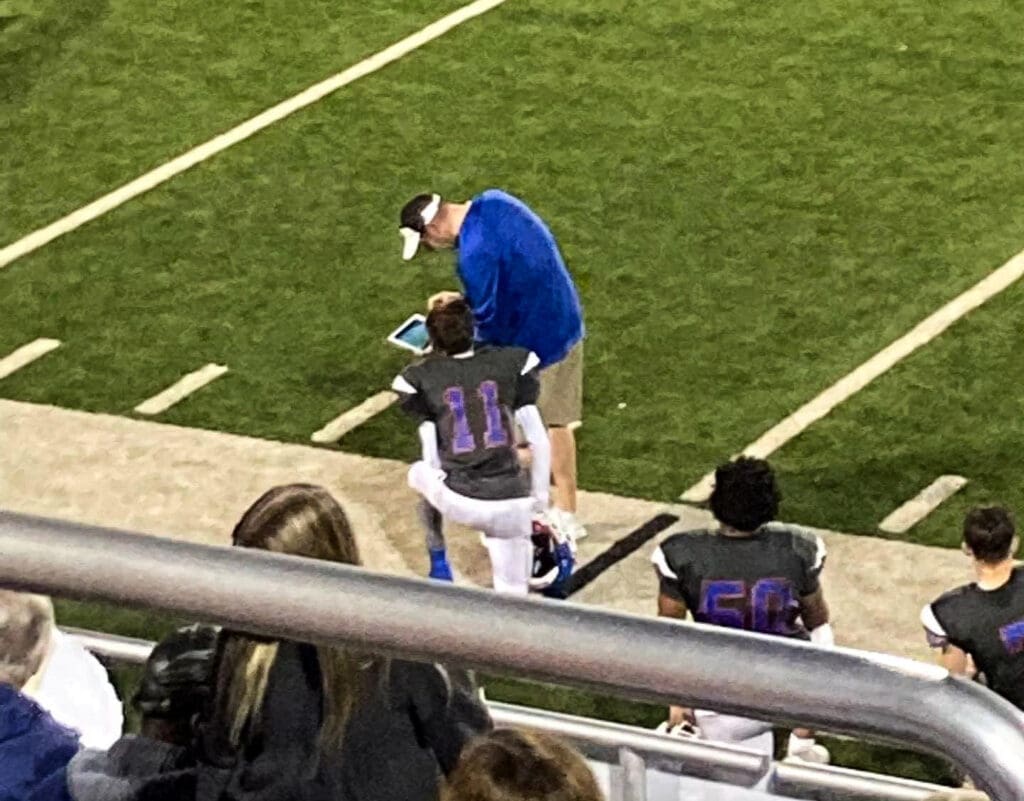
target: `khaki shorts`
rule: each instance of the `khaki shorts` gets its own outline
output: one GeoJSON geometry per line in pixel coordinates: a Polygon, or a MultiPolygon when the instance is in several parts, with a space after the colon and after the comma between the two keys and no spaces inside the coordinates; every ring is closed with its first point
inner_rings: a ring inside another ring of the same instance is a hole
{"type": "Polygon", "coordinates": [[[542,370],[540,374],[540,390],[538,406],[542,419],[547,426],[565,426],[582,421],[583,389],[583,342],[581,339],[570,351],[564,359],[542,370]]]}

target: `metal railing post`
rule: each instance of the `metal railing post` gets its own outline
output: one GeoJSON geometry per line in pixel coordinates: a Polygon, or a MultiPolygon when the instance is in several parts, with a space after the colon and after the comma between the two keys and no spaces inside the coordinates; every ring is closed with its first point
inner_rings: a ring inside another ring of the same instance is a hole
{"type": "MultiPolygon", "coordinates": [[[[608,764],[611,749],[626,747],[644,758],[646,769],[679,776],[696,777],[715,782],[745,786],[764,784],[777,794],[826,801],[921,801],[946,789],[941,786],[884,775],[827,766],[772,763],[766,754],[725,743],[667,736],[636,727],[497,702],[489,701],[488,707],[495,725],[536,729],[556,735],[573,743],[587,758],[604,763],[610,770],[614,767],[608,764]]],[[[65,627],[64,631],[77,639],[95,654],[109,661],[140,665],[146,661],[154,644],[148,641],[65,627]]],[[[617,791],[621,797],[622,771],[617,771],[617,791]]],[[[608,801],[620,801],[618,795],[608,801]]]]}
{"type": "Polygon", "coordinates": [[[645,761],[639,755],[624,746],[619,751],[618,763],[622,769],[623,783],[623,801],[647,801],[647,769],[645,761]]]}

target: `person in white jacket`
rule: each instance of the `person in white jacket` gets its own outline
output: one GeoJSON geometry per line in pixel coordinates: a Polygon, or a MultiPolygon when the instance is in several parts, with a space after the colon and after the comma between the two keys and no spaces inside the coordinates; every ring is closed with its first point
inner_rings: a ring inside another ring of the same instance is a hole
{"type": "Polygon", "coordinates": [[[41,667],[25,686],[24,692],[46,710],[60,723],[79,732],[82,745],[89,748],[107,749],[121,736],[124,722],[122,705],[104,667],[78,640],[58,629],[53,620],[52,603],[48,614],[51,621],[47,650],[41,667]]]}

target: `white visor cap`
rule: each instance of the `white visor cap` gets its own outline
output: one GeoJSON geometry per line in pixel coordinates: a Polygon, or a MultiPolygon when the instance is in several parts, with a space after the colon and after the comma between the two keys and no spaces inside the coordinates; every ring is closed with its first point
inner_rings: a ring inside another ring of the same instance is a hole
{"type": "Polygon", "coordinates": [[[440,196],[436,193],[431,196],[430,202],[420,211],[421,224],[419,230],[406,226],[400,227],[399,231],[403,241],[402,259],[406,261],[412,260],[418,250],[423,228],[433,221],[439,211],[441,200],[440,196]]]}

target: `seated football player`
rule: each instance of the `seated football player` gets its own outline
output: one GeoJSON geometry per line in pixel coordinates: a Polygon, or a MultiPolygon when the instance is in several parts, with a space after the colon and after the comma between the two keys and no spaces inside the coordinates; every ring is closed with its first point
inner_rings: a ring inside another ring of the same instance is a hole
{"type": "MultiPolygon", "coordinates": [[[[828,647],[835,642],[820,581],[826,554],[824,543],[817,535],[797,527],[772,523],[778,512],[780,495],[772,468],[763,460],[742,457],[717,469],[709,507],[720,524],[718,530],[699,530],[669,535],[655,551],[652,558],[659,581],[658,615],[685,620],[689,611],[697,622],[811,641],[828,647]]],[[[771,724],[705,711],[671,707],[667,728],[687,727],[711,740],[770,742],[771,724]]],[[[791,736],[787,748],[789,758],[820,763],[828,761],[828,753],[807,730],[796,730],[791,736]]]]}
{"type": "Polygon", "coordinates": [[[1016,564],[1015,555],[1019,542],[1012,514],[1002,507],[973,508],[966,516],[963,527],[963,550],[973,560],[976,581],[947,592],[923,608],[921,618],[930,646],[940,650],[939,660],[952,674],[972,675],[972,661],[991,689],[1018,707],[1024,710],[1024,571],[1016,564]]]}
{"type": "Polygon", "coordinates": [[[550,450],[547,433],[536,406],[539,389],[537,356],[523,348],[474,346],[474,318],[467,302],[459,298],[431,309],[425,320],[433,351],[404,370],[392,383],[403,409],[418,422],[423,457],[409,469],[409,485],[423,497],[418,509],[425,528],[432,578],[451,580],[442,527],[445,518],[481,531],[490,557],[494,588],[500,592],[524,595],[529,592],[533,558],[533,518],[548,507],[550,450]],[[529,473],[519,464],[515,435],[516,423],[523,429],[533,455],[529,473]]]}

